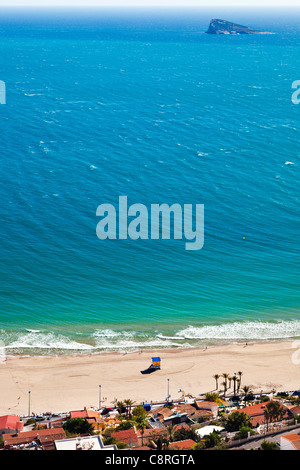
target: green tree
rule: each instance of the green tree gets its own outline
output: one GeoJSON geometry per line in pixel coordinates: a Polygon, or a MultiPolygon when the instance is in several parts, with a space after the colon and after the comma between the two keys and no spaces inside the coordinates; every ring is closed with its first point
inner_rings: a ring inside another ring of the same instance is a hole
{"type": "Polygon", "coordinates": [[[210,448],[218,446],[221,443],[222,439],[222,438],[219,432],[214,431],[208,435],[207,434],[204,438],[204,443],[206,448],[210,448]]]}
{"type": "Polygon", "coordinates": [[[191,439],[197,442],[198,440],[199,442],[199,437],[193,428],[185,429],[187,428],[182,427],[180,428],[178,428],[174,433],[173,438],[173,442],[189,439],[191,439]]]}
{"type": "Polygon", "coordinates": [[[174,431],[174,426],[171,424],[170,423],[167,427],[167,429],[169,437],[169,441],[171,442],[173,441],[174,431]]]}
{"type": "Polygon", "coordinates": [[[214,402],[217,404],[219,404],[223,401],[220,398],[219,394],[215,392],[210,392],[205,394],[205,400],[209,401],[214,402]]]}
{"type": "Polygon", "coordinates": [[[282,420],[285,414],[285,410],[279,402],[275,401],[269,401],[266,405],[264,412],[265,419],[267,424],[267,429],[268,429],[269,422],[270,423],[282,420]]]}
{"type": "Polygon", "coordinates": [[[144,432],[148,425],[147,415],[141,415],[137,417],[135,421],[136,421],[136,425],[137,429],[141,431],[142,441],[142,446],[143,444],[143,440],[144,432]]]}
{"type": "Polygon", "coordinates": [[[135,402],[133,400],[129,399],[125,399],[124,402],[124,403],[126,407],[126,416],[132,415],[131,414],[131,408],[134,404],[135,402]]]}
{"type": "Polygon", "coordinates": [[[265,439],[261,445],[261,450],[269,451],[270,450],[279,450],[276,444],[277,443],[266,441],[265,439]]]}
{"type": "Polygon", "coordinates": [[[153,437],[152,440],[156,446],[156,450],[158,451],[162,451],[170,449],[169,448],[169,441],[167,438],[159,437],[153,437]]]}
{"type": "Polygon", "coordinates": [[[251,425],[251,420],[247,415],[245,412],[235,411],[230,414],[227,419],[225,423],[226,430],[230,432],[232,432],[239,431],[241,427],[250,427],[251,425]]]}
{"type": "Polygon", "coordinates": [[[133,419],[135,419],[142,416],[147,416],[147,413],[145,409],[142,405],[138,405],[133,409],[132,414],[133,419]]]}
{"type": "Polygon", "coordinates": [[[103,439],[103,444],[106,445],[116,445],[119,450],[129,448],[128,444],[125,443],[118,440],[114,437],[107,437],[103,439]]]}
{"type": "Polygon", "coordinates": [[[119,430],[117,431],[122,430],[127,430],[132,428],[133,427],[133,423],[131,421],[125,420],[121,422],[117,429],[119,430]]]}
{"type": "Polygon", "coordinates": [[[236,439],[243,439],[247,438],[250,433],[250,436],[255,434],[255,433],[251,428],[246,426],[241,426],[238,432],[235,436],[236,439]]]}
{"type": "Polygon", "coordinates": [[[250,387],[245,385],[242,390],[243,390],[244,394],[244,402],[246,407],[247,401],[248,401],[251,396],[252,398],[253,392],[250,387]]]}
{"type": "Polygon", "coordinates": [[[125,406],[124,402],[122,401],[117,401],[116,406],[120,414],[122,414],[124,410],[125,406]]]}
{"type": "Polygon", "coordinates": [[[94,434],[94,430],[92,424],[87,421],[86,419],[80,418],[71,418],[66,421],[62,426],[65,431],[67,435],[92,434],[90,435],[94,434]]]}

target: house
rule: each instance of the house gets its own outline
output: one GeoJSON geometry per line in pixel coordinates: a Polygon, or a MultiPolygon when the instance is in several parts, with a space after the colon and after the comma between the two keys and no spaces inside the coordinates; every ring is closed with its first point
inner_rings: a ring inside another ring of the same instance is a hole
{"type": "Polygon", "coordinates": [[[114,445],[110,445],[104,446],[101,436],[97,435],[98,436],[82,436],[57,440],[55,440],[54,444],[56,450],[112,450],[117,450],[117,446],[113,444],[114,445]]]}
{"type": "Polygon", "coordinates": [[[100,430],[104,430],[105,428],[104,420],[100,412],[95,411],[84,408],[84,410],[75,411],[71,411],[70,414],[70,419],[78,418],[85,419],[92,425],[95,431],[100,430]]]}
{"type": "Polygon", "coordinates": [[[46,429],[30,431],[11,434],[7,434],[3,435],[4,445],[4,449],[17,449],[29,447],[40,448],[53,444],[55,440],[64,439],[66,436],[65,432],[63,428],[56,428],[54,429],[46,429]]]}
{"type": "Polygon", "coordinates": [[[111,434],[111,437],[113,437],[117,439],[117,440],[126,444],[130,447],[138,447],[139,443],[138,436],[135,429],[131,428],[132,429],[117,431],[117,430],[111,434]]]}
{"type": "Polygon", "coordinates": [[[188,416],[187,413],[182,413],[174,412],[172,415],[164,419],[164,424],[165,426],[172,425],[177,425],[183,423],[190,423],[191,421],[188,416]]]}
{"type": "MultiPolygon", "coordinates": [[[[265,403],[261,403],[254,405],[245,407],[238,410],[239,412],[243,412],[246,413],[249,418],[251,418],[251,423],[253,427],[266,423],[266,419],[265,415],[266,405],[265,403]]],[[[285,410],[285,414],[283,418],[284,419],[289,419],[292,415],[290,411],[286,406],[282,405],[280,406],[285,410]]],[[[270,403],[272,402],[267,402],[270,403]]]]}
{"type": "Polygon", "coordinates": [[[70,414],[70,419],[79,418],[86,419],[88,418],[88,414],[86,408],[84,408],[84,410],[75,411],[71,411],[70,414]]]}
{"type": "Polygon", "coordinates": [[[185,439],[187,440],[183,440],[175,442],[170,443],[169,446],[170,449],[191,450],[197,443],[194,440],[190,439],[185,439]]]}
{"type": "Polygon", "coordinates": [[[178,404],[171,408],[167,407],[162,407],[156,410],[151,415],[166,425],[171,424],[188,423],[192,420],[194,422],[200,421],[200,422],[213,419],[215,413],[209,409],[197,409],[195,404],[178,404]],[[182,415],[180,420],[174,416],[177,414],[182,415]]]}
{"type": "Polygon", "coordinates": [[[137,431],[139,443],[139,446],[149,446],[153,445],[153,440],[157,438],[168,438],[168,431],[166,427],[161,427],[163,428],[157,428],[145,429],[143,434],[142,436],[141,431],[137,431]]]}
{"type": "Polygon", "coordinates": [[[300,407],[299,405],[295,405],[295,406],[289,408],[291,413],[294,415],[292,416],[300,415],[300,407]]]}
{"type": "Polygon", "coordinates": [[[203,401],[195,400],[195,402],[194,403],[197,410],[207,410],[211,412],[212,413],[212,417],[215,418],[218,416],[219,409],[219,405],[215,402],[209,401],[203,401]]]}
{"type": "Polygon", "coordinates": [[[296,433],[292,433],[294,434],[290,434],[282,436],[281,435],[280,442],[280,450],[300,450],[300,435],[296,433]]]}
{"type": "Polygon", "coordinates": [[[10,415],[0,416],[0,435],[13,433],[17,433],[22,431],[24,426],[24,423],[20,421],[20,417],[18,416],[10,415]]]}

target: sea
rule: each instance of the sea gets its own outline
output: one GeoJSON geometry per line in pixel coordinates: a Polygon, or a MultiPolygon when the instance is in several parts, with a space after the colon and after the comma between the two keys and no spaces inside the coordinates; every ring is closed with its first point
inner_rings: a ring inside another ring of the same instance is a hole
{"type": "Polygon", "coordinates": [[[292,101],[293,83],[300,79],[300,10],[226,9],[65,10],[0,10],[0,80],[5,83],[6,104],[0,104],[0,254],[0,346],[7,355],[40,355],[83,354],[200,347],[243,342],[294,340],[300,337],[300,242],[299,192],[300,170],[300,106],[292,101]],[[198,250],[186,250],[184,239],[99,239],[96,234],[98,205],[105,204],[118,205],[119,196],[127,196],[128,204],[181,204],[204,204],[204,247],[198,250]],[[221,18],[275,34],[269,35],[205,35],[211,18],[221,18]]]}

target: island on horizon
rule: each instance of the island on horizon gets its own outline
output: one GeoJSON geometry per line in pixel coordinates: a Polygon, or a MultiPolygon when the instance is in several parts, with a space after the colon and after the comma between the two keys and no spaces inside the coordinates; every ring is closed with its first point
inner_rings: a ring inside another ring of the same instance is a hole
{"type": "Polygon", "coordinates": [[[264,34],[275,34],[270,32],[254,30],[246,26],[240,25],[235,23],[220,19],[212,19],[209,26],[208,30],[205,32],[208,34],[264,34]]]}

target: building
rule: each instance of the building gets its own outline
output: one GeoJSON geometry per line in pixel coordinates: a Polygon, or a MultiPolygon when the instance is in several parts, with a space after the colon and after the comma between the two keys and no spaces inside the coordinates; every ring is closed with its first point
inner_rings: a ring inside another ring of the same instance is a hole
{"type": "Polygon", "coordinates": [[[206,410],[211,412],[213,418],[217,418],[219,410],[219,406],[216,402],[208,401],[203,401],[195,400],[195,402],[194,403],[197,410],[206,410]]]}
{"type": "Polygon", "coordinates": [[[100,430],[104,430],[105,428],[104,420],[100,412],[84,408],[84,410],[72,411],[70,413],[70,419],[81,418],[81,419],[85,419],[91,424],[92,424],[94,430],[96,431],[100,430]]]}
{"type": "Polygon", "coordinates": [[[296,433],[292,434],[290,434],[282,436],[281,435],[280,442],[280,450],[300,450],[300,435],[296,433]]]}
{"type": "Polygon", "coordinates": [[[175,424],[195,422],[201,422],[213,419],[215,411],[211,411],[211,409],[197,409],[195,404],[178,404],[171,408],[167,407],[162,407],[154,411],[152,414],[153,418],[161,422],[165,425],[171,424],[175,425],[175,424]]]}
{"type": "Polygon", "coordinates": [[[0,435],[6,434],[17,433],[21,432],[23,430],[24,424],[24,423],[20,421],[20,417],[18,416],[10,415],[0,416],[0,435]]]}
{"type": "Polygon", "coordinates": [[[155,447],[154,443],[154,439],[161,438],[161,439],[166,438],[168,438],[168,431],[166,427],[161,427],[163,428],[157,428],[145,429],[143,434],[142,436],[141,431],[137,430],[138,436],[139,446],[141,447],[147,445],[145,446],[150,446],[155,447]]]}
{"type": "Polygon", "coordinates": [[[111,434],[111,437],[113,437],[119,441],[124,443],[128,445],[130,447],[138,447],[139,445],[139,441],[138,436],[135,429],[131,428],[132,429],[117,431],[117,430],[111,434]]]}
{"type": "Polygon", "coordinates": [[[40,449],[44,449],[49,446],[52,447],[55,440],[64,439],[66,436],[65,432],[63,428],[57,428],[53,429],[45,429],[23,432],[11,434],[7,434],[3,435],[4,444],[4,448],[12,450],[40,449]]]}
{"type": "Polygon", "coordinates": [[[215,426],[214,425],[210,426],[205,426],[196,430],[195,429],[196,434],[201,438],[202,438],[209,435],[214,432],[221,432],[225,430],[225,428],[219,426],[215,426]]]}
{"type": "Polygon", "coordinates": [[[97,435],[98,436],[87,436],[70,438],[55,440],[54,444],[55,446],[55,450],[113,450],[117,450],[117,445],[109,445],[105,446],[102,441],[101,436],[97,435]]]}
{"type": "Polygon", "coordinates": [[[190,450],[197,444],[194,440],[190,439],[185,439],[187,440],[176,441],[178,442],[173,442],[169,444],[169,448],[175,450],[175,449],[184,450],[190,450]]]}
{"type": "MultiPolygon", "coordinates": [[[[245,407],[238,410],[239,412],[243,412],[246,413],[249,418],[251,418],[251,423],[253,427],[266,423],[265,411],[266,409],[266,403],[261,403],[254,405],[245,407]]],[[[283,419],[288,419],[293,416],[292,415],[290,411],[286,406],[282,405],[281,406],[285,411],[285,413],[283,419]]]]}

